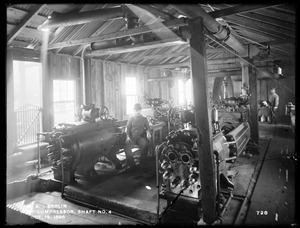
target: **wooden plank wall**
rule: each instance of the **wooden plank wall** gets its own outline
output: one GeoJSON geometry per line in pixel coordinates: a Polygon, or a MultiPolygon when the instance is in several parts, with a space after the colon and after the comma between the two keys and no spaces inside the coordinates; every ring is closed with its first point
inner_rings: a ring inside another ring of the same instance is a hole
{"type": "Polygon", "coordinates": [[[273,86],[276,90],[276,92],[279,96],[278,121],[280,123],[285,123],[289,124],[291,122],[290,121],[289,117],[285,115],[285,104],[286,106],[288,102],[293,102],[291,103],[295,104],[295,80],[294,78],[290,78],[286,79],[282,78],[284,79],[271,79],[259,80],[258,83],[258,88],[260,89],[260,93],[258,95],[258,100],[268,100],[270,95],[270,90],[273,86]]]}
{"type": "Polygon", "coordinates": [[[45,84],[43,94],[48,97],[45,99],[44,108],[45,121],[43,121],[43,131],[51,131],[54,123],[53,114],[53,80],[57,79],[60,80],[69,80],[71,79],[76,80],[77,92],[77,104],[80,105],[81,103],[81,94],[82,94],[80,77],[81,69],[80,63],[80,59],[69,56],[57,55],[51,53],[47,55],[47,69],[45,72],[47,80],[43,80],[45,84]]]}
{"type": "Polygon", "coordinates": [[[53,79],[62,79],[60,80],[67,79],[80,79],[80,70],[81,66],[80,65],[80,59],[78,58],[74,58],[70,56],[56,55],[52,54],[48,54],[48,58],[49,62],[48,61],[50,73],[49,77],[53,79]]]}
{"type": "Polygon", "coordinates": [[[125,78],[131,76],[136,77],[137,81],[138,92],[138,102],[142,102],[141,94],[141,90],[145,88],[145,83],[146,81],[144,71],[144,67],[105,61],[93,59],[87,59],[86,62],[86,89],[87,103],[91,104],[95,104],[95,107],[100,108],[106,106],[109,110],[109,115],[119,120],[129,119],[126,113],[126,103],[125,78]]]}

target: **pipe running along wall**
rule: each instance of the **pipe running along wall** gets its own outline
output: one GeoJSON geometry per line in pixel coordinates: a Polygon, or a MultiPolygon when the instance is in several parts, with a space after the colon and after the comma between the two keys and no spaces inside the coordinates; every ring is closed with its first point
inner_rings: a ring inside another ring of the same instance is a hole
{"type": "Polygon", "coordinates": [[[82,73],[81,77],[82,75],[81,81],[82,81],[81,85],[82,83],[82,103],[85,104],[86,104],[86,90],[85,92],[86,86],[85,87],[86,83],[85,69],[84,62],[84,54],[87,47],[89,47],[89,45],[87,45],[82,49],[81,60],[82,69],[82,73]]]}
{"type": "Polygon", "coordinates": [[[120,18],[124,16],[124,12],[123,7],[116,7],[112,8],[108,8],[96,10],[88,11],[77,13],[68,13],[63,15],[57,16],[50,18],[43,23],[43,24],[38,27],[39,30],[46,29],[50,29],[58,27],[62,27],[75,25],[93,22],[94,21],[105,21],[113,19],[120,18]]]}
{"type": "MultiPolygon", "coordinates": [[[[119,38],[112,40],[106,40],[104,41],[91,43],[91,50],[98,50],[108,48],[118,47],[137,44],[141,43],[145,43],[153,41],[162,40],[170,38],[178,37],[178,36],[185,39],[189,39],[190,37],[187,26],[179,26],[181,27],[171,28],[169,30],[158,32],[151,32],[143,34],[119,38]]],[[[126,22],[126,29],[131,29],[143,26],[144,24],[137,15],[126,6],[123,7],[124,18],[126,22]]]]}
{"type": "Polygon", "coordinates": [[[207,30],[218,39],[224,42],[229,46],[239,53],[240,55],[244,55],[247,54],[247,50],[245,48],[234,36],[230,34],[230,30],[226,27],[221,25],[200,6],[196,4],[192,5],[171,5],[181,13],[191,19],[194,19],[198,17],[202,17],[203,18],[203,22],[207,30]]]}

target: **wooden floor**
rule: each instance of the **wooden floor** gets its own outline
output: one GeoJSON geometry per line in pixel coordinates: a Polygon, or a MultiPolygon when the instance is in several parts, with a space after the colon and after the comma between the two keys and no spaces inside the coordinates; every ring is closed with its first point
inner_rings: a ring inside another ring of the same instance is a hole
{"type": "Polygon", "coordinates": [[[294,160],[289,158],[295,154],[295,140],[290,127],[285,125],[278,125],[280,124],[271,126],[266,125],[260,126],[271,136],[268,149],[255,187],[251,199],[250,205],[244,225],[290,225],[295,224],[295,172],[296,164],[294,160]]]}
{"type": "Polygon", "coordinates": [[[105,225],[132,225],[136,223],[116,215],[112,212],[108,210],[92,210],[84,206],[79,205],[63,199],[62,200],[60,192],[48,192],[44,193],[34,193],[11,200],[7,202],[6,215],[6,221],[8,225],[37,225],[42,223],[56,225],[105,225]]]}
{"type": "MultiPolygon", "coordinates": [[[[234,197],[229,204],[223,216],[223,225],[233,225],[239,212],[240,214],[239,225],[289,225],[294,224],[295,208],[295,162],[288,157],[295,153],[294,141],[294,137],[289,126],[285,125],[280,125],[260,124],[260,138],[258,146],[260,152],[256,154],[245,155],[241,154],[234,164],[230,165],[229,173],[232,174],[235,187],[233,193],[234,197]],[[243,201],[249,192],[251,197],[249,201],[243,206],[243,201]],[[258,171],[258,178],[254,181],[254,177],[258,171]],[[254,184],[250,192],[251,183],[254,184]],[[261,167],[257,166],[261,161],[261,167]]],[[[7,201],[7,222],[10,224],[36,224],[42,222],[52,224],[86,224],[90,225],[95,224],[140,224],[139,221],[134,221],[128,218],[121,217],[112,210],[112,214],[95,212],[83,213],[79,214],[78,210],[92,210],[89,206],[75,204],[69,200],[62,199],[59,192],[47,192],[45,193],[34,193],[7,201]],[[39,214],[30,212],[32,216],[25,216],[32,207],[42,208],[49,207],[49,205],[59,205],[72,212],[59,215],[54,211],[61,209],[57,208],[49,213],[39,214]]],[[[150,215],[154,221],[157,204],[156,198],[155,177],[154,173],[144,176],[137,173],[128,177],[131,181],[122,180],[122,176],[117,177],[107,180],[104,185],[98,184],[86,188],[91,204],[95,203],[100,205],[108,202],[117,207],[126,214],[131,210],[142,219],[150,215]],[[95,195],[106,196],[93,198],[95,195]],[[138,208],[142,209],[140,212],[138,208]]],[[[76,186],[71,186],[66,188],[70,194],[80,194],[73,198],[80,199],[82,191],[76,190],[76,186]]],[[[161,212],[165,205],[161,205],[161,212]]],[[[105,205],[107,210],[110,208],[105,205]]]]}

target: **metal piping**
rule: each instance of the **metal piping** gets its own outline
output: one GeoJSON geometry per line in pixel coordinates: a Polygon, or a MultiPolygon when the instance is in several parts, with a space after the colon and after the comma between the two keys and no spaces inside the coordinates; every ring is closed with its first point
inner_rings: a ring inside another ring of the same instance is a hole
{"type": "MultiPolygon", "coordinates": [[[[183,38],[188,39],[190,38],[190,34],[188,30],[187,26],[179,26],[181,27],[171,28],[167,31],[157,32],[152,32],[136,35],[120,38],[113,40],[103,40],[105,41],[91,43],[91,46],[90,46],[92,50],[98,50],[108,48],[119,47],[128,45],[132,45],[142,43],[171,38],[175,36],[178,36],[183,38]]],[[[126,22],[126,29],[131,29],[143,26],[144,24],[143,23],[137,15],[130,9],[126,6],[123,5],[122,8],[124,16],[124,18],[126,22]]]]}
{"type": "Polygon", "coordinates": [[[45,29],[51,29],[57,27],[62,27],[81,24],[88,23],[95,21],[105,21],[109,20],[123,17],[124,15],[123,7],[117,7],[113,8],[108,8],[96,10],[88,11],[77,13],[69,13],[59,16],[51,18],[45,21],[42,25],[38,26],[39,31],[40,30],[45,29]]]}
{"type": "Polygon", "coordinates": [[[230,34],[230,29],[220,24],[211,16],[204,10],[203,10],[201,6],[200,6],[196,4],[194,5],[171,5],[177,10],[184,15],[190,18],[190,19],[194,19],[198,17],[202,17],[204,25],[208,31],[218,39],[224,42],[229,46],[239,53],[241,55],[246,55],[247,51],[244,47],[234,36],[230,34]]]}
{"type": "MultiPolygon", "coordinates": [[[[90,46],[92,50],[96,50],[108,48],[111,48],[119,46],[131,45],[135,42],[142,42],[142,40],[143,40],[141,35],[135,35],[133,36],[118,38],[114,40],[103,40],[105,41],[91,43],[90,46]]],[[[122,6],[122,10],[123,16],[126,22],[126,29],[128,29],[135,28],[140,26],[139,19],[127,6],[122,6]]]]}
{"type": "Polygon", "coordinates": [[[87,47],[89,47],[89,45],[86,45],[83,49],[81,55],[82,72],[82,91],[83,99],[82,97],[83,101],[82,99],[83,104],[86,104],[86,98],[85,83],[85,73],[84,60],[83,55],[84,57],[84,53],[87,47]]]}
{"type": "Polygon", "coordinates": [[[150,42],[178,37],[180,37],[184,39],[188,39],[189,38],[189,34],[185,25],[180,27],[174,28],[166,31],[156,32],[143,33],[145,34],[131,36],[120,38],[113,40],[106,40],[99,42],[95,42],[90,44],[91,50],[99,50],[109,48],[119,47],[124,46],[137,44],[150,42]]]}

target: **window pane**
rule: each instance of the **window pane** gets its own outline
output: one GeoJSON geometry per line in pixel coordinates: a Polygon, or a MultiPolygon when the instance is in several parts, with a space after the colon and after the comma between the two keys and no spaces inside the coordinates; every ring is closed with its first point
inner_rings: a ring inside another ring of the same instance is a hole
{"type": "Polygon", "coordinates": [[[58,98],[60,98],[59,93],[59,91],[55,90],[53,92],[54,98],[54,102],[57,101],[61,100],[58,98]]]}
{"type": "Polygon", "coordinates": [[[53,83],[53,87],[54,109],[54,124],[56,125],[59,123],[70,122],[74,122],[75,112],[75,81],[69,80],[54,80],[53,83]]]}
{"type": "Polygon", "coordinates": [[[129,114],[133,113],[133,107],[136,102],[137,104],[137,96],[127,96],[126,98],[127,114],[129,114]]]}
{"type": "Polygon", "coordinates": [[[42,67],[41,63],[30,62],[22,61],[18,61],[14,60],[13,62],[14,94],[14,107],[17,108],[26,104],[31,104],[39,106],[43,105],[42,104],[42,77],[41,70],[42,72],[42,67]]]}
{"type": "Polygon", "coordinates": [[[188,80],[184,82],[182,80],[178,79],[178,87],[179,101],[179,105],[190,105],[188,104],[192,103],[193,98],[192,95],[192,83],[191,79],[188,80]]]}
{"type": "Polygon", "coordinates": [[[136,95],[136,77],[126,77],[126,95],[136,95]]]}

